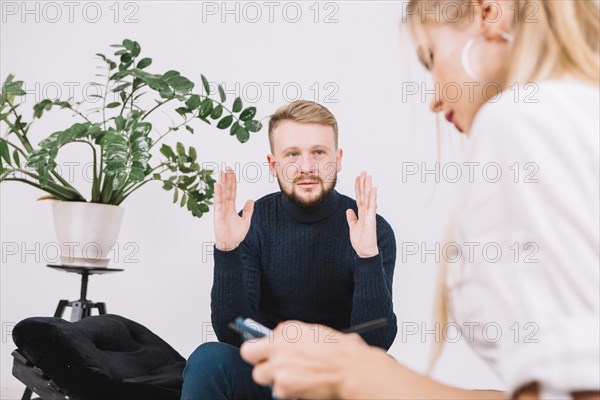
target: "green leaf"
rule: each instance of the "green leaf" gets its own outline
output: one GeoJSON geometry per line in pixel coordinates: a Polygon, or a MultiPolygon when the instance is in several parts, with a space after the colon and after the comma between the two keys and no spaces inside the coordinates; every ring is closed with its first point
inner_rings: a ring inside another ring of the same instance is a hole
{"type": "Polygon", "coordinates": [[[194,129],[190,126],[189,125],[185,125],[185,127],[190,133],[194,134],[194,129]]]}
{"type": "Polygon", "coordinates": [[[116,129],[117,131],[121,131],[125,129],[125,121],[124,117],[120,116],[115,117],[115,123],[116,129]]]}
{"type": "Polygon", "coordinates": [[[161,98],[168,99],[172,98],[174,96],[175,92],[167,85],[167,87],[159,90],[159,95],[160,93],[161,98]]]}
{"type": "Polygon", "coordinates": [[[164,81],[172,88],[174,92],[181,94],[187,94],[193,89],[194,85],[190,80],[180,75],[178,71],[171,70],[163,74],[161,78],[164,81]]]}
{"type": "Polygon", "coordinates": [[[247,129],[243,127],[239,126],[237,130],[236,131],[236,136],[238,140],[242,143],[244,143],[248,141],[249,139],[249,133],[247,129]]]}
{"type": "Polygon", "coordinates": [[[240,125],[239,126],[239,121],[235,121],[237,122],[234,122],[230,129],[230,135],[235,136],[237,132],[237,130],[240,125]]]}
{"type": "Polygon", "coordinates": [[[181,207],[182,207],[186,204],[187,200],[187,195],[184,191],[184,193],[181,199],[180,206],[181,207]]]}
{"type": "Polygon", "coordinates": [[[104,165],[104,173],[108,176],[113,178],[113,190],[117,190],[121,188],[125,185],[127,178],[127,170],[130,159],[129,149],[130,145],[126,137],[120,133],[113,131],[109,131],[102,137],[101,144],[103,147],[103,153],[102,157],[104,165]]]}
{"type": "Polygon", "coordinates": [[[184,77],[177,77],[177,78],[170,81],[169,83],[176,93],[182,94],[186,94],[188,93],[193,89],[194,85],[191,81],[184,77]]]}
{"type": "Polygon", "coordinates": [[[34,111],[34,118],[40,118],[45,110],[50,110],[52,106],[53,102],[49,99],[45,99],[40,102],[34,105],[33,109],[34,111]]]}
{"type": "Polygon", "coordinates": [[[257,132],[261,130],[262,128],[262,123],[256,120],[246,120],[244,124],[246,129],[250,132],[257,132]]]}
{"type": "Polygon", "coordinates": [[[41,148],[29,154],[29,159],[27,165],[29,167],[35,168],[38,173],[40,185],[44,188],[46,186],[49,178],[49,171],[52,171],[56,166],[54,159],[56,152],[52,152],[45,148],[41,148]]]}
{"type": "Polygon", "coordinates": [[[178,77],[180,76],[180,73],[178,71],[174,70],[169,70],[162,75],[162,79],[168,82],[168,81],[178,77]]]}
{"type": "Polygon", "coordinates": [[[185,116],[189,111],[187,107],[178,107],[175,111],[180,115],[183,117],[185,117],[185,116]]]}
{"type": "Polygon", "coordinates": [[[118,102],[113,102],[106,105],[106,109],[107,108],[109,109],[118,107],[122,104],[118,102]]]}
{"type": "Polygon", "coordinates": [[[131,82],[126,82],[114,88],[112,91],[116,93],[117,92],[123,91],[123,90],[131,85],[131,82]]]}
{"type": "Polygon", "coordinates": [[[176,146],[177,154],[180,156],[185,156],[185,150],[184,146],[181,142],[177,142],[176,146]]]}
{"type": "Polygon", "coordinates": [[[71,108],[71,104],[69,102],[65,101],[54,100],[54,105],[57,105],[61,107],[62,108],[71,108]]]}
{"type": "Polygon", "coordinates": [[[7,164],[11,164],[10,154],[7,142],[3,139],[0,139],[0,156],[5,160],[7,164]]]}
{"type": "Polygon", "coordinates": [[[64,109],[65,108],[72,108],[70,103],[66,101],[44,99],[40,102],[34,105],[33,110],[34,108],[34,118],[40,118],[45,110],[50,110],[54,106],[59,106],[64,109]]]}
{"type": "Polygon", "coordinates": [[[132,51],[134,46],[134,42],[133,41],[128,39],[124,39],[122,43],[122,46],[129,51],[132,51]]]}
{"type": "Polygon", "coordinates": [[[129,71],[117,71],[119,72],[115,72],[109,79],[111,80],[118,81],[125,77],[125,76],[129,75],[129,71]]]}
{"type": "Polygon", "coordinates": [[[120,58],[120,62],[119,69],[123,71],[133,64],[133,58],[131,54],[129,53],[124,53],[126,54],[121,54],[120,58]]]}
{"type": "Polygon", "coordinates": [[[194,147],[190,147],[189,150],[189,158],[190,162],[194,162],[197,158],[197,153],[194,147]]]}
{"type": "Polygon", "coordinates": [[[7,78],[2,86],[2,97],[0,102],[3,103],[7,101],[12,104],[15,96],[23,96],[27,94],[22,90],[23,81],[12,81],[15,75],[10,74],[7,78]]]}
{"type": "Polygon", "coordinates": [[[160,149],[160,153],[162,154],[169,159],[176,161],[176,156],[171,147],[163,143],[160,149]]]}
{"type": "Polygon", "coordinates": [[[133,41],[133,47],[131,51],[133,57],[137,57],[140,53],[141,51],[141,47],[138,42],[133,41]]]}
{"type": "Polygon", "coordinates": [[[134,110],[127,115],[126,120],[126,128],[125,130],[129,131],[133,135],[146,135],[150,132],[152,128],[152,124],[148,122],[141,122],[140,119],[142,115],[139,110],[134,110]]]}
{"type": "Polygon", "coordinates": [[[256,107],[248,107],[241,113],[239,119],[243,121],[246,121],[252,119],[256,114],[256,107]]]}
{"type": "Polygon", "coordinates": [[[210,95],[210,86],[208,81],[204,75],[201,75],[201,78],[203,86],[207,96],[210,95]]]}
{"type": "Polygon", "coordinates": [[[176,189],[174,190],[173,199],[173,204],[177,203],[178,199],[178,195],[179,191],[176,189]]]}
{"type": "Polygon", "coordinates": [[[224,90],[222,86],[220,85],[218,85],[218,90],[220,97],[221,102],[225,102],[226,100],[226,95],[224,90]]]}
{"type": "MultiPolygon", "coordinates": [[[[138,68],[135,68],[129,71],[128,72],[128,73],[140,79],[144,82],[150,85],[160,80],[162,76],[154,74],[151,74],[138,68]]],[[[140,64],[143,60],[144,62],[144,59],[140,61],[140,64]]]]}
{"type": "Polygon", "coordinates": [[[194,171],[190,168],[184,165],[185,164],[189,161],[187,156],[182,156],[184,155],[180,156],[179,155],[178,166],[180,172],[185,174],[193,172],[194,171]]]}
{"type": "Polygon", "coordinates": [[[161,175],[158,173],[154,173],[153,175],[153,179],[156,180],[161,180],[161,175]]]}
{"type": "Polygon", "coordinates": [[[201,106],[202,101],[199,95],[193,94],[195,95],[190,96],[186,103],[187,108],[191,111],[196,109],[201,106]]]}
{"type": "Polygon", "coordinates": [[[150,58],[143,58],[137,63],[136,68],[141,69],[143,69],[151,65],[152,63],[152,59],[150,58]]]}
{"type": "Polygon", "coordinates": [[[16,148],[13,152],[13,158],[14,162],[17,167],[20,167],[21,165],[19,154],[16,148]]]}
{"type": "Polygon", "coordinates": [[[230,132],[230,134],[236,136],[237,139],[242,143],[244,143],[249,140],[249,133],[247,129],[239,124],[238,122],[237,122],[232,125],[230,132]]]}
{"type": "Polygon", "coordinates": [[[229,115],[227,115],[220,120],[217,125],[217,128],[222,129],[226,129],[230,127],[233,121],[233,116],[229,115]]]}
{"type": "Polygon", "coordinates": [[[200,111],[199,116],[202,119],[204,119],[210,115],[213,109],[213,101],[209,98],[207,98],[203,100],[200,111]]]}
{"type": "MultiPolygon", "coordinates": [[[[143,82],[141,79],[137,78],[134,77],[133,84],[133,90],[135,90],[142,86],[143,82]]],[[[140,93],[140,95],[142,94],[144,93],[140,93]]]]}
{"type": "Polygon", "coordinates": [[[213,109],[210,115],[211,118],[216,120],[220,118],[222,116],[223,112],[223,107],[220,103],[218,106],[213,109]]]}
{"type": "Polygon", "coordinates": [[[172,187],[174,186],[172,182],[167,180],[168,181],[163,181],[163,189],[168,191],[174,188],[172,187]]]}
{"type": "Polygon", "coordinates": [[[241,111],[243,107],[242,101],[240,97],[237,97],[234,102],[232,107],[232,111],[236,113],[241,111]]]}
{"type": "Polygon", "coordinates": [[[152,140],[147,136],[151,130],[151,123],[144,122],[135,127],[129,139],[130,143],[131,154],[129,178],[132,182],[142,182],[147,174],[146,172],[149,167],[149,162],[151,155],[149,151],[152,143],[152,140]]]}

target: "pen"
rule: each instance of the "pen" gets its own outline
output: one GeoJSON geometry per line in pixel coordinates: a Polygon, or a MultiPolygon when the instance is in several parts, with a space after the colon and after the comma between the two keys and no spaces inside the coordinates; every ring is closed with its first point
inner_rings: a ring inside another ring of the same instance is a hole
{"type": "Polygon", "coordinates": [[[380,318],[378,319],[359,324],[348,328],[341,331],[343,333],[356,333],[360,334],[363,333],[386,326],[388,322],[386,318],[380,318]]]}
{"type": "MultiPolygon", "coordinates": [[[[252,338],[259,338],[265,336],[264,332],[262,332],[244,323],[244,320],[239,316],[235,321],[229,324],[229,327],[242,335],[245,341],[252,338]]],[[[343,333],[355,333],[362,334],[378,328],[385,327],[388,323],[386,318],[381,318],[352,326],[340,331],[343,333]]]]}

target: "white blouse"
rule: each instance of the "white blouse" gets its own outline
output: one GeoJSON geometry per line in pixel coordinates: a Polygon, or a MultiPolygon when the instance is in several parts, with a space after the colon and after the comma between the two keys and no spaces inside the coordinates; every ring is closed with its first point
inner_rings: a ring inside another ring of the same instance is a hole
{"type": "Polygon", "coordinates": [[[461,192],[454,233],[456,252],[449,257],[447,282],[450,315],[462,329],[462,334],[501,377],[510,393],[533,381],[540,384],[542,398],[569,398],[569,393],[582,390],[600,390],[600,237],[600,164],[599,160],[600,96],[598,86],[571,80],[554,80],[509,89],[495,102],[487,103],[479,112],[471,130],[465,164],[473,173],[461,192]]]}

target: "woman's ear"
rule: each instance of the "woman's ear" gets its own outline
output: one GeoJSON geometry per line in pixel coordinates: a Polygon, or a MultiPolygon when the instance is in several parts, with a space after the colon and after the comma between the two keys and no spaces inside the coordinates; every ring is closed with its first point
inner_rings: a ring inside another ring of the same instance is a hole
{"type": "Polygon", "coordinates": [[[475,13],[477,17],[481,19],[481,25],[482,31],[489,33],[485,36],[489,39],[504,38],[506,33],[510,33],[512,31],[513,21],[518,4],[518,1],[477,0],[475,13]]]}
{"type": "Polygon", "coordinates": [[[502,11],[500,6],[497,1],[482,0],[480,1],[481,13],[483,23],[497,23],[501,17],[502,11]]]}

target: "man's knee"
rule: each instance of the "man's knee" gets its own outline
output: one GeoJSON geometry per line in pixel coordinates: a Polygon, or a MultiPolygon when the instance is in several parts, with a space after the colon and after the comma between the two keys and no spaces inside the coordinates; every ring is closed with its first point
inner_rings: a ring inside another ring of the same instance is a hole
{"type": "Polygon", "coordinates": [[[240,362],[241,358],[239,354],[239,348],[224,343],[216,342],[208,342],[200,345],[189,357],[185,368],[184,374],[210,370],[227,370],[227,367],[234,363],[240,362]]]}

